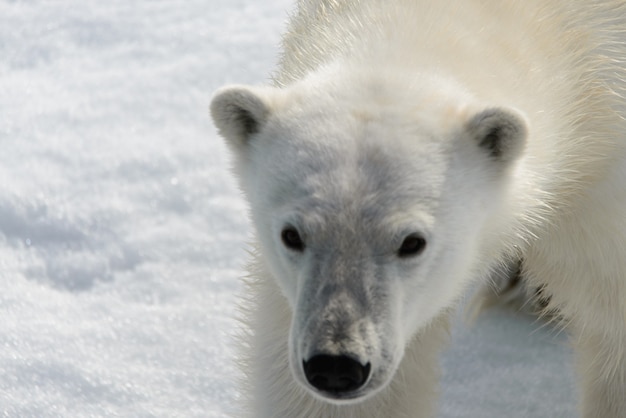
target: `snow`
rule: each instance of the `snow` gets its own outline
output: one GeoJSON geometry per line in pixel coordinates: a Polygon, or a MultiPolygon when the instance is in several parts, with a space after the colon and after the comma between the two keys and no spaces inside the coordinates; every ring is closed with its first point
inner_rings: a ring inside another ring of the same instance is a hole
{"type": "MultiPolygon", "coordinates": [[[[0,319],[0,412],[6,417],[230,417],[238,400],[231,339],[235,302],[250,229],[243,200],[230,174],[226,149],[209,121],[207,110],[212,92],[224,83],[261,83],[267,80],[277,58],[279,38],[291,0],[196,0],[20,1],[0,0],[0,319]]],[[[457,320],[450,349],[443,355],[444,375],[440,417],[569,417],[575,415],[576,399],[570,353],[565,336],[531,318],[503,310],[491,310],[470,327],[457,320]]]]}

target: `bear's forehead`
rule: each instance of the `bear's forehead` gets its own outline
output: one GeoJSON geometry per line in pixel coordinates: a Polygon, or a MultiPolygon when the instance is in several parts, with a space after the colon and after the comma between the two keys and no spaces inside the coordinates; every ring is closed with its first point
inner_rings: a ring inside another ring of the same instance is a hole
{"type": "Polygon", "coordinates": [[[396,212],[402,207],[425,208],[435,205],[441,192],[446,168],[433,165],[444,165],[437,156],[410,155],[392,147],[365,141],[346,144],[310,141],[287,144],[283,151],[275,154],[270,162],[271,166],[266,174],[272,177],[268,183],[274,186],[268,197],[274,205],[297,205],[302,212],[315,212],[318,216],[335,217],[340,213],[363,218],[376,217],[382,212],[396,212]]]}
{"type": "Polygon", "coordinates": [[[266,177],[266,205],[273,208],[298,206],[303,213],[315,212],[315,217],[328,219],[335,218],[339,213],[362,219],[379,216],[383,212],[394,214],[407,207],[432,213],[436,210],[446,179],[453,143],[447,139],[451,130],[427,115],[415,116],[418,110],[381,102],[367,103],[329,99],[327,105],[321,106],[314,95],[310,101],[300,99],[280,108],[272,118],[255,147],[256,167],[250,172],[266,177]]]}

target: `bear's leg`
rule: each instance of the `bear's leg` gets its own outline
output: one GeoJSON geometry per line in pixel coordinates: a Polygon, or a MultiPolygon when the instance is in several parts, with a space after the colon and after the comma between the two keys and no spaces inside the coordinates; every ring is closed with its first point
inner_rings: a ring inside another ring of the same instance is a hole
{"type": "MultiPolygon", "coordinates": [[[[558,312],[557,321],[563,321],[571,335],[576,357],[576,367],[580,380],[582,416],[586,418],[626,418],[626,283],[610,275],[593,275],[588,270],[585,275],[580,273],[585,270],[582,265],[570,262],[572,269],[568,269],[565,264],[559,263],[559,267],[546,276],[550,279],[545,282],[550,296],[550,304],[545,312],[549,314],[558,312]]],[[[532,280],[532,284],[544,286],[540,281],[532,280]]]]}
{"type": "Polygon", "coordinates": [[[576,367],[580,378],[583,418],[626,418],[626,281],[620,275],[619,256],[605,246],[584,246],[584,242],[592,242],[583,236],[576,241],[570,240],[570,246],[551,246],[549,252],[545,248],[530,253],[526,260],[527,272],[532,284],[536,286],[544,286],[550,296],[550,309],[556,309],[571,335],[576,355],[576,367]],[[609,268],[600,261],[611,260],[610,255],[614,255],[617,264],[609,268]],[[561,248],[567,248],[567,254],[558,254],[561,248]],[[581,248],[579,252],[573,251],[579,244],[581,248]],[[540,276],[542,280],[534,280],[540,276]]]}
{"type": "MultiPolygon", "coordinates": [[[[599,272],[596,264],[596,274],[585,268],[594,264],[589,262],[577,263],[576,260],[586,260],[582,254],[578,259],[574,256],[568,257],[569,263],[557,263],[552,271],[544,270],[543,277],[548,277],[544,285],[551,298],[548,312],[559,312],[559,319],[564,322],[570,332],[576,356],[576,367],[580,378],[583,418],[626,418],[626,282],[607,271],[599,272]]],[[[532,284],[544,286],[540,281],[533,280],[532,284]]]]}
{"type": "MultiPolygon", "coordinates": [[[[588,196],[580,200],[578,206],[563,212],[544,232],[543,236],[525,250],[523,272],[533,286],[545,289],[545,295],[549,296],[550,308],[556,309],[571,334],[576,356],[576,367],[580,377],[583,418],[626,418],[626,256],[624,252],[626,248],[626,219],[623,211],[626,206],[626,196],[623,192],[623,175],[618,173],[590,189],[588,196]]],[[[626,174],[626,166],[620,169],[626,174]]]]}

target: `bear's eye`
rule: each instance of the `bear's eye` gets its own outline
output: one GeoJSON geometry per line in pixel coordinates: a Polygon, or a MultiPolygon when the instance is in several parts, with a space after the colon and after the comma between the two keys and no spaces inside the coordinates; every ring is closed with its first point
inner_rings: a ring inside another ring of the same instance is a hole
{"type": "Polygon", "coordinates": [[[294,251],[302,252],[305,247],[304,243],[300,235],[294,227],[288,226],[282,230],[281,235],[281,239],[284,245],[288,248],[294,251]]]}
{"type": "Polygon", "coordinates": [[[416,256],[422,253],[426,245],[426,241],[423,237],[418,234],[414,233],[409,235],[405,238],[397,252],[397,255],[402,258],[416,256]]]}

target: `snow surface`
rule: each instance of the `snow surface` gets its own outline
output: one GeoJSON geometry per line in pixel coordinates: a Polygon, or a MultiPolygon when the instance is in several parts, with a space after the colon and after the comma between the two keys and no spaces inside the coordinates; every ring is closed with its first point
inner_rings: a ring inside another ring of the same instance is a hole
{"type": "MultiPolygon", "coordinates": [[[[110,0],[0,1],[0,412],[7,417],[230,417],[238,399],[230,333],[234,326],[234,304],[250,229],[244,203],[229,171],[227,154],[206,113],[212,92],[225,83],[262,83],[267,79],[277,58],[279,37],[291,5],[289,0],[110,0]]],[[[566,337],[530,318],[503,310],[488,311],[471,329],[458,320],[450,349],[443,355],[444,375],[440,417],[574,417],[576,398],[566,337]]]]}

